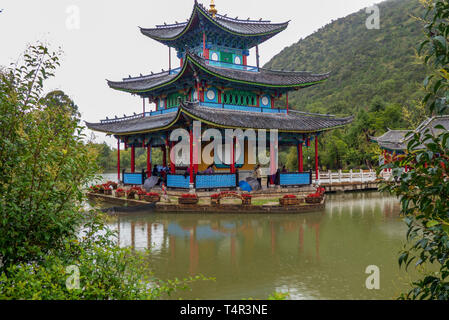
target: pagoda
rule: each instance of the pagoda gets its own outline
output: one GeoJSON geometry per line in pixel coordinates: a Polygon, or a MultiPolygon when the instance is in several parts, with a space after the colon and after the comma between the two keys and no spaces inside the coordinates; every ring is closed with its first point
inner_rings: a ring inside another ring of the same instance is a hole
{"type": "MultiPolygon", "coordinates": [[[[289,109],[288,93],[326,82],[330,74],[314,74],[310,72],[296,72],[269,70],[259,66],[259,45],[286,29],[289,23],[273,23],[269,21],[233,18],[219,14],[213,1],[208,9],[195,0],[192,12],[187,22],[161,25],[149,29],[141,28],[141,34],[168,46],[169,70],[161,72],[126,78],[121,81],[108,81],[108,87],[142,97],[143,103],[143,112],[129,117],[102,120],[98,123],[86,123],[89,129],[114,136],[117,140],[118,152],[118,179],[126,184],[142,184],[146,177],[151,176],[152,166],[151,153],[153,148],[161,148],[163,152],[163,166],[170,169],[166,177],[167,187],[179,189],[213,189],[234,188],[255,169],[255,164],[249,161],[249,141],[245,142],[240,156],[236,160],[236,145],[234,139],[228,153],[214,151],[213,173],[205,173],[210,163],[194,164],[193,158],[199,145],[193,139],[194,122],[201,122],[201,131],[212,128],[223,132],[228,129],[278,130],[278,139],[269,146],[271,163],[275,163],[278,147],[297,147],[298,163],[298,172],[280,173],[277,184],[283,186],[303,186],[312,184],[312,171],[304,172],[303,157],[303,147],[311,147],[313,140],[315,147],[315,174],[318,181],[318,138],[323,132],[344,126],[352,121],[353,117],[339,118],[329,115],[312,114],[289,109]],[[185,128],[189,133],[190,161],[183,161],[174,150],[177,142],[170,139],[173,130],[185,128]],[[147,148],[147,167],[140,172],[135,171],[135,148],[147,148]],[[129,172],[120,168],[120,145],[131,149],[131,167],[129,172]],[[257,65],[251,67],[247,62],[251,50],[255,51],[257,65]],[[176,51],[179,67],[172,67],[171,49],[176,51]],[[146,110],[148,104],[155,104],[155,111],[146,110]]],[[[269,183],[274,186],[274,176],[270,174],[269,183]]],[[[265,140],[271,141],[268,133],[265,140]]],[[[206,143],[199,141],[201,148],[206,143]]]]}

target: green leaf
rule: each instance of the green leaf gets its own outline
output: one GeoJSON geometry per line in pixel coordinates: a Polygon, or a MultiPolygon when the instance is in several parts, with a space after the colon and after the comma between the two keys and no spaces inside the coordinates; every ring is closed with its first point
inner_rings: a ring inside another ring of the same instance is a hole
{"type": "Polygon", "coordinates": [[[426,225],[427,228],[431,228],[440,224],[441,223],[435,220],[430,220],[432,221],[428,221],[426,225]]]}

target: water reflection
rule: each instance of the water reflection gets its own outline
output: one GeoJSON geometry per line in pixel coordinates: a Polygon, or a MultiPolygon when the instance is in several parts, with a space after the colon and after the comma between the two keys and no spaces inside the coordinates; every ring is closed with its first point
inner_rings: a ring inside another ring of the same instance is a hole
{"type": "Polygon", "coordinates": [[[269,215],[225,214],[206,215],[202,214],[154,214],[120,217],[113,226],[119,231],[120,245],[141,249],[151,247],[152,251],[151,263],[156,275],[162,278],[172,278],[200,274],[216,277],[216,282],[194,283],[192,293],[181,293],[182,298],[218,299],[265,298],[276,290],[289,291],[294,299],[382,299],[394,297],[403,287],[398,279],[397,254],[405,234],[405,228],[398,215],[400,209],[398,201],[394,198],[374,193],[331,195],[325,210],[307,214],[273,214],[269,215]],[[370,291],[365,288],[365,268],[373,263],[381,268],[382,280],[381,291],[370,291]]]}

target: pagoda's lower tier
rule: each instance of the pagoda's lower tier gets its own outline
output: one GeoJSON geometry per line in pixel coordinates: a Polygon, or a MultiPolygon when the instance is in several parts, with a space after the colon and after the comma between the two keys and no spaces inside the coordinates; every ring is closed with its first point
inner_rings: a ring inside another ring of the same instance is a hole
{"type": "Polygon", "coordinates": [[[162,172],[161,177],[169,188],[191,188],[206,189],[238,187],[240,182],[249,176],[258,176],[254,172],[257,164],[269,165],[265,175],[269,177],[269,183],[288,186],[310,185],[312,180],[312,172],[304,172],[303,157],[303,147],[311,147],[311,141],[315,141],[315,169],[318,173],[318,137],[322,132],[341,127],[351,122],[353,117],[339,118],[332,116],[302,113],[294,111],[277,110],[253,112],[220,108],[202,105],[198,102],[181,103],[179,108],[162,110],[156,115],[147,113],[123,119],[105,120],[100,123],[87,123],[88,128],[114,136],[118,139],[119,160],[120,158],[120,144],[125,143],[125,149],[131,148],[131,173],[122,172],[118,161],[118,179],[126,184],[143,184],[145,179],[155,174],[151,157],[151,148],[161,148],[163,155],[162,172]],[[298,172],[292,172],[278,169],[277,151],[282,147],[298,147],[298,172]],[[147,148],[147,167],[136,174],[135,161],[135,148],[147,148]],[[186,155],[180,155],[178,143],[181,138],[177,132],[186,131],[187,140],[186,155]],[[212,141],[214,145],[210,152],[209,161],[202,161],[204,156],[202,152],[212,141]],[[233,128],[233,134],[240,131],[244,139],[239,141],[237,135],[227,140],[229,132],[233,128]],[[219,139],[215,136],[209,138],[207,132],[210,128],[212,132],[221,134],[219,139]],[[265,154],[266,163],[260,163],[259,154],[265,154]],[[167,154],[170,162],[168,167],[167,154]]]}

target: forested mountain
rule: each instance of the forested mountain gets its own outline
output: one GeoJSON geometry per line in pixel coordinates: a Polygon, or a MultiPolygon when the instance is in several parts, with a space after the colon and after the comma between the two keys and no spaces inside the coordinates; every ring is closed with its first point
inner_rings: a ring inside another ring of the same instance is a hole
{"type": "MultiPolygon", "coordinates": [[[[337,169],[364,168],[377,166],[380,152],[378,147],[369,137],[381,135],[389,129],[412,129],[425,119],[426,113],[421,101],[424,95],[422,85],[426,72],[426,68],[417,56],[418,45],[425,39],[422,19],[426,11],[418,0],[389,0],[378,4],[380,15],[380,29],[368,29],[366,23],[371,14],[363,10],[332,22],[311,35],[284,49],[266,64],[266,68],[281,70],[310,71],[314,73],[322,73],[331,72],[331,77],[327,82],[291,93],[289,99],[292,108],[303,111],[355,116],[354,123],[344,128],[326,133],[320,140],[320,165],[322,169],[337,169]]],[[[296,151],[292,150],[281,152],[281,162],[286,163],[290,169],[296,168],[296,151]]],[[[306,150],[306,167],[313,167],[313,150],[306,150]]]]}
{"type": "Polygon", "coordinates": [[[409,106],[422,97],[420,86],[425,76],[424,67],[415,57],[415,52],[423,38],[423,23],[413,17],[423,17],[424,10],[418,0],[390,0],[378,4],[380,11],[380,29],[367,30],[366,23],[369,16],[364,9],[358,12],[332,22],[308,37],[286,48],[265,65],[266,68],[302,71],[311,71],[315,73],[331,72],[331,77],[326,83],[301,90],[291,95],[290,102],[297,110],[341,114],[354,114],[359,110],[381,101],[409,106]]]}

